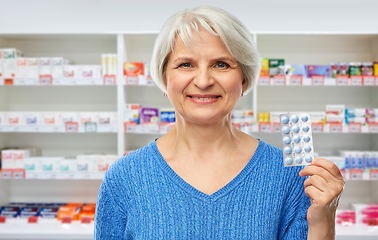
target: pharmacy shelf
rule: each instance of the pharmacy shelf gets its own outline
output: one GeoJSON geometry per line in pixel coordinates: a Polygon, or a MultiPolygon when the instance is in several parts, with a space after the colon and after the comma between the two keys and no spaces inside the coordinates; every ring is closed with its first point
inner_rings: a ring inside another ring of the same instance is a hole
{"type": "Polygon", "coordinates": [[[311,78],[303,78],[300,76],[291,76],[279,75],[272,78],[268,76],[266,77],[260,77],[258,81],[257,80],[257,85],[262,86],[352,86],[350,87],[359,86],[378,86],[378,76],[354,76],[350,78],[346,76],[340,76],[336,78],[325,78],[322,76],[314,76],[311,78]]]}
{"type": "Polygon", "coordinates": [[[27,223],[27,219],[6,219],[6,223],[0,223],[0,239],[65,239],[86,240],[93,239],[94,223],[84,224],[78,221],[73,221],[69,224],[63,224],[54,219],[43,220],[39,218],[38,223],[27,223]]]}
{"type": "MultiPolygon", "coordinates": [[[[358,133],[365,134],[374,134],[378,133],[378,124],[372,124],[364,126],[360,124],[348,124],[350,125],[342,124],[317,124],[313,126],[312,133],[321,133],[328,134],[337,133],[354,134],[358,133]]],[[[125,132],[129,133],[142,134],[166,134],[173,126],[172,124],[162,125],[155,124],[139,125],[135,125],[125,124],[125,132]]],[[[240,126],[240,124],[235,124],[235,126],[244,132],[249,134],[254,133],[281,133],[280,127],[279,123],[275,124],[269,123],[262,123],[260,124],[255,124],[248,126],[240,126]]]]}
{"type": "MultiPolygon", "coordinates": [[[[93,239],[94,223],[84,224],[78,221],[73,221],[68,224],[63,224],[55,220],[45,220],[39,219],[38,223],[27,223],[27,219],[7,219],[5,223],[0,224],[0,239],[78,239],[93,239]]],[[[378,237],[378,227],[363,226],[357,225],[348,226],[336,225],[336,240],[353,240],[357,239],[362,240],[376,240],[378,237]]]]}
{"type": "Polygon", "coordinates": [[[92,125],[87,126],[83,125],[76,125],[79,127],[72,130],[67,130],[66,126],[60,125],[61,126],[47,125],[0,125],[0,132],[5,132],[10,133],[14,132],[27,133],[33,132],[48,133],[76,133],[74,132],[81,133],[116,133],[117,131],[117,126],[115,125],[97,125],[97,127],[93,127],[92,125]]]}
{"type": "Polygon", "coordinates": [[[101,180],[105,177],[105,172],[41,172],[25,171],[21,169],[22,170],[15,170],[14,169],[13,174],[11,170],[7,171],[8,170],[2,170],[0,175],[0,179],[27,179],[50,180],[55,180],[53,179],[60,180],[101,180]]]}
{"type": "Polygon", "coordinates": [[[55,79],[44,81],[39,80],[41,79],[33,79],[17,78],[5,80],[2,78],[0,78],[0,86],[85,86],[89,85],[108,86],[116,86],[115,77],[113,78],[103,78],[105,79],[99,78],[67,78],[55,79]]]}

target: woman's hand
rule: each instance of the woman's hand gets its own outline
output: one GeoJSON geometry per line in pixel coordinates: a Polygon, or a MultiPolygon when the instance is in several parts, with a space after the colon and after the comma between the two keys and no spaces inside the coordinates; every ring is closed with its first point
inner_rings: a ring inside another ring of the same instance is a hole
{"type": "Polygon", "coordinates": [[[311,198],[311,205],[307,213],[307,218],[309,226],[308,239],[323,239],[321,240],[335,239],[335,214],[341,194],[344,188],[345,182],[338,167],[333,163],[325,159],[319,158],[315,158],[310,166],[308,166],[299,172],[299,175],[303,177],[310,176],[304,183],[305,192],[308,197],[311,198]]]}

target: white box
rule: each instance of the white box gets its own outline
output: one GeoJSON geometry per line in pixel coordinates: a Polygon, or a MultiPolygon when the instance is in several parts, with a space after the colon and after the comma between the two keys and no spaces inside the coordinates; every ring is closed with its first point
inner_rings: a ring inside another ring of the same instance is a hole
{"type": "Polygon", "coordinates": [[[270,112],[270,122],[273,123],[280,123],[280,115],[284,113],[285,112],[270,112]]]}
{"type": "Polygon", "coordinates": [[[73,65],[74,77],[74,78],[78,78],[80,79],[84,78],[82,76],[82,66],[80,65],[73,65]]]}
{"type": "Polygon", "coordinates": [[[99,115],[99,125],[117,125],[117,113],[115,112],[100,112],[99,115]]]}
{"type": "Polygon", "coordinates": [[[13,151],[14,150],[9,149],[7,150],[5,150],[1,151],[2,157],[1,161],[2,165],[2,169],[14,169],[13,151]]]}
{"type": "Polygon", "coordinates": [[[103,172],[107,171],[108,169],[118,158],[116,155],[100,155],[98,156],[97,165],[97,169],[98,171],[103,172]]]}
{"type": "Polygon", "coordinates": [[[0,125],[6,125],[10,124],[8,122],[7,112],[0,112],[0,125]]]}
{"type": "Polygon", "coordinates": [[[24,167],[25,171],[32,172],[41,172],[43,168],[42,167],[42,158],[40,157],[29,157],[24,159],[24,167]]]}
{"type": "Polygon", "coordinates": [[[344,121],[344,116],[342,115],[330,114],[326,114],[326,123],[343,123],[344,121]]]}
{"type": "Polygon", "coordinates": [[[114,62],[114,58],[112,54],[107,54],[106,60],[107,64],[107,67],[108,75],[115,75],[114,70],[113,72],[114,66],[113,68],[114,63],[112,62],[114,62]]]}
{"type": "Polygon", "coordinates": [[[80,115],[79,124],[86,125],[84,124],[89,122],[91,123],[95,123],[98,124],[98,113],[96,112],[81,112],[80,115]]]}
{"type": "Polygon", "coordinates": [[[52,77],[55,78],[63,78],[64,74],[63,68],[65,64],[65,60],[63,58],[59,57],[54,57],[56,58],[51,58],[51,69],[52,77]]]}
{"type": "Polygon", "coordinates": [[[326,116],[325,112],[308,112],[310,116],[311,123],[324,123],[325,119],[325,114],[326,116]]]}
{"type": "Polygon", "coordinates": [[[77,112],[60,112],[58,118],[59,116],[60,121],[60,125],[61,124],[65,125],[67,121],[68,122],[78,122],[79,120],[79,113],[77,112]]]}
{"type": "Polygon", "coordinates": [[[30,78],[39,78],[39,59],[37,58],[27,58],[28,70],[27,77],[30,78]]]}
{"type": "Polygon", "coordinates": [[[74,66],[72,65],[64,65],[63,68],[63,74],[65,78],[73,78],[75,73],[74,68],[74,66]]]}
{"type": "Polygon", "coordinates": [[[65,158],[63,157],[43,157],[42,159],[41,157],[42,167],[42,171],[45,172],[59,172],[60,170],[60,162],[65,158]]]}
{"type": "Polygon", "coordinates": [[[28,70],[27,59],[25,58],[17,58],[16,61],[16,73],[15,77],[18,78],[27,78],[28,76],[28,70]]]}
{"type": "Polygon", "coordinates": [[[43,124],[48,125],[62,125],[61,120],[60,118],[59,120],[59,114],[54,112],[44,112],[43,115],[43,124]]]}
{"type": "Polygon", "coordinates": [[[77,163],[77,171],[84,172],[97,172],[97,163],[98,155],[78,155],[76,159],[77,163]]]}
{"type": "Polygon", "coordinates": [[[50,76],[52,75],[51,58],[39,58],[39,72],[40,76],[50,75],[50,76]]]}
{"type": "Polygon", "coordinates": [[[343,115],[344,117],[345,111],[345,105],[326,105],[326,114],[332,114],[343,115]]]}
{"type": "Polygon", "coordinates": [[[140,110],[142,106],[138,104],[126,104],[126,105],[124,109],[124,122],[127,123],[134,123],[139,124],[140,110]]]}
{"type": "Polygon", "coordinates": [[[2,49],[3,69],[3,77],[6,78],[14,78],[16,75],[17,68],[16,63],[16,58],[21,57],[22,55],[21,51],[20,51],[16,49],[2,49]]]}
{"type": "Polygon", "coordinates": [[[3,75],[3,62],[2,53],[2,49],[0,49],[0,77],[4,76],[3,75]]]}
{"type": "Polygon", "coordinates": [[[25,123],[24,113],[18,112],[8,112],[7,116],[8,120],[8,124],[11,125],[24,125],[25,123]]]}
{"type": "Polygon", "coordinates": [[[39,112],[26,112],[25,114],[24,112],[25,120],[25,124],[28,125],[43,125],[43,114],[39,112]]]}
{"type": "Polygon", "coordinates": [[[63,172],[73,172],[77,171],[77,163],[76,159],[62,159],[60,162],[60,171],[63,172]]]}
{"type": "Polygon", "coordinates": [[[20,50],[12,48],[7,48],[9,49],[2,49],[2,57],[4,60],[7,59],[14,59],[19,58],[23,56],[23,54],[20,50]]]}
{"type": "Polygon", "coordinates": [[[2,153],[2,168],[5,169],[23,169],[24,167],[24,159],[30,157],[30,151],[27,149],[9,149],[7,150],[3,150],[2,153]]]}
{"type": "Polygon", "coordinates": [[[101,64],[102,69],[102,73],[103,77],[105,75],[110,75],[108,74],[109,70],[108,72],[107,59],[107,54],[102,54],[101,56],[102,62],[101,60],[102,66],[101,64]]]}
{"type": "Polygon", "coordinates": [[[101,78],[101,66],[99,65],[84,65],[81,70],[82,72],[82,77],[85,78],[101,78]]]}
{"type": "Polygon", "coordinates": [[[352,208],[355,210],[356,214],[356,224],[359,225],[368,225],[369,219],[374,221],[374,222],[378,221],[376,217],[369,217],[369,214],[371,214],[375,215],[378,210],[378,202],[377,204],[367,203],[360,203],[362,204],[356,203],[358,204],[352,204],[352,208]]]}

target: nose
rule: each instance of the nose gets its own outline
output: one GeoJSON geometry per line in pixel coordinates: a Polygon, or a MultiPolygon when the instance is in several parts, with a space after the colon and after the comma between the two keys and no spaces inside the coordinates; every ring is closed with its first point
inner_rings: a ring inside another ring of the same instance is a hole
{"type": "Polygon", "coordinates": [[[211,73],[208,68],[203,67],[205,68],[197,68],[197,70],[194,77],[193,82],[195,85],[196,86],[201,89],[206,89],[214,84],[214,78],[213,78],[211,73]]]}

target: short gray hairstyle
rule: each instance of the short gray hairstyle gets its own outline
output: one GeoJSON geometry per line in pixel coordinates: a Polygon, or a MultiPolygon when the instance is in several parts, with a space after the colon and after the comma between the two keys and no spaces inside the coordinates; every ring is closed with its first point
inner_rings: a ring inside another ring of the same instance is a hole
{"type": "Polygon", "coordinates": [[[248,30],[239,20],[227,12],[219,8],[213,7],[199,7],[192,9],[188,9],[175,14],[169,18],[162,28],[155,42],[150,68],[152,78],[160,89],[164,92],[167,90],[165,73],[169,56],[175,46],[177,36],[181,37],[185,45],[189,48],[193,38],[192,30],[199,33],[200,26],[210,33],[220,37],[220,38],[230,53],[240,65],[244,76],[245,84],[244,94],[248,93],[253,87],[260,73],[261,63],[261,58],[257,50],[256,45],[251,33],[248,30]]]}

